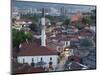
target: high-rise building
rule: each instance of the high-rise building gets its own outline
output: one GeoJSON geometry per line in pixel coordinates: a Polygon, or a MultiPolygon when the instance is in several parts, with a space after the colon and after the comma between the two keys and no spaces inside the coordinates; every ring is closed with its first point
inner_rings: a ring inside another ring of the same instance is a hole
{"type": "Polygon", "coordinates": [[[60,8],[60,15],[62,16],[66,16],[67,14],[67,9],[65,7],[61,7],[63,8],[60,8]]]}

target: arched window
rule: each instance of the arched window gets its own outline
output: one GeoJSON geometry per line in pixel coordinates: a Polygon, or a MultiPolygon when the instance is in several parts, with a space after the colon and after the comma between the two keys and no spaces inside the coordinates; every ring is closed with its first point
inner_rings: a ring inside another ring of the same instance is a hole
{"type": "Polygon", "coordinates": [[[52,63],[53,65],[52,59],[50,56],[49,68],[49,69],[53,70],[53,66],[52,63]]]}
{"type": "Polygon", "coordinates": [[[52,61],[52,57],[50,57],[50,61],[52,61]]]}
{"type": "Polygon", "coordinates": [[[33,57],[32,59],[31,66],[35,67],[33,66],[35,66],[34,59],[33,57]]]}
{"type": "Polygon", "coordinates": [[[40,61],[42,62],[43,60],[42,56],[40,61]]]}
{"type": "Polygon", "coordinates": [[[32,58],[32,62],[34,62],[34,58],[32,58]]]}
{"type": "Polygon", "coordinates": [[[42,57],[41,57],[39,62],[38,62],[35,64],[39,67],[44,67],[46,64],[46,62],[44,62],[42,57]]]}
{"type": "Polygon", "coordinates": [[[50,60],[49,65],[52,65],[53,64],[52,59],[52,57],[50,57],[50,60]]]}
{"type": "Polygon", "coordinates": [[[25,63],[25,59],[23,57],[23,65],[25,63]]]}

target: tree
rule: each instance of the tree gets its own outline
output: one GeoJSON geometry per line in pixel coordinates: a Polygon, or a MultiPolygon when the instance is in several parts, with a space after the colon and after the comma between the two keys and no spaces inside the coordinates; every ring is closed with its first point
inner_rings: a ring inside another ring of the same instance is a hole
{"type": "Polygon", "coordinates": [[[34,23],[30,25],[29,28],[33,31],[37,32],[39,29],[38,25],[34,23]]]}
{"type": "Polygon", "coordinates": [[[31,32],[27,32],[26,35],[26,39],[30,41],[32,40],[32,33],[31,32]]]}
{"type": "Polygon", "coordinates": [[[80,42],[80,45],[84,47],[88,47],[93,46],[93,44],[92,40],[85,38],[86,39],[82,39],[80,42]]]}
{"type": "Polygon", "coordinates": [[[12,18],[12,23],[14,23],[16,19],[14,18],[12,18]]]}
{"type": "Polygon", "coordinates": [[[96,9],[92,9],[94,10],[91,10],[91,16],[90,17],[92,21],[92,23],[96,24],[96,9]]]}
{"type": "Polygon", "coordinates": [[[13,45],[13,48],[15,48],[15,47],[19,48],[19,45],[24,42],[27,40],[25,39],[30,40],[32,39],[32,34],[29,32],[28,31],[26,35],[25,32],[26,31],[21,31],[23,30],[19,31],[15,29],[13,29],[12,32],[13,45]]]}
{"type": "Polygon", "coordinates": [[[44,16],[52,21],[54,20],[54,16],[46,15],[47,16],[44,16]]]}
{"type": "Polygon", "coordinates": [[[26,15],[21,15],[21,19],[28,19],[33,21],[34,22],[38,22],[38,20],[41,16],[41,14],[24,14],[26,15]]]}
{"type": "Polygon", "coordinates": [[[65,25],[66,29],[68,27],[70,23],[70,19],[68,18],[67,17],[63,23],[63,25],[65,25]]]}
{"type": "Polygon", "coordinates": [[[91,20],[90,16],[86,16],[88,17],[83,17],[82,19],[82,23],[86,25],[88,24],[89,26],[91,24],[91,20]]]}
{"type": "Polygon", "coordinates": [[[96,23],[96,9],[92,9],[94,10],[90,10],[92,11],[88,14],[91,14],[87,16],[82,18],[82,23],[85,25],[89,24],[87,25],[91,26],[89,25],[95,25],[96,23]]]}

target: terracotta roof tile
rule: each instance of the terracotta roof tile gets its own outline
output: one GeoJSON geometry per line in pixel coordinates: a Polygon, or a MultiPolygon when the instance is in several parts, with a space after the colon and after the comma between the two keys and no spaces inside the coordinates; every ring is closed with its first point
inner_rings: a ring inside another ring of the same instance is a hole
{"type": "Polygon", "coordinates": [[[34,41],[31,43],[26,43],[26,42],[22,44],[21,48],[20,49],[20,53],[19,51],[18,56],[34,56],[47,55],[55,55],[56,53],[52,50],[46,47],[44,47],[40,45],[40,41],[39,40],[35,40],[35,43],[34,41]]]}

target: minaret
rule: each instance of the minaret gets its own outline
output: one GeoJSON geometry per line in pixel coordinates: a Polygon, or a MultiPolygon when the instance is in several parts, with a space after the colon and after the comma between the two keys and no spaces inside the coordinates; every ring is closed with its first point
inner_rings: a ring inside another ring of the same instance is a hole
{"type": "Polygon", "coordinates": [[[46,35],[45,30],[46,32],[45,20],[45,15],[44,8],[43,7],[42,12],[41,25],[41,46],[46,46],[46,35]]]}

